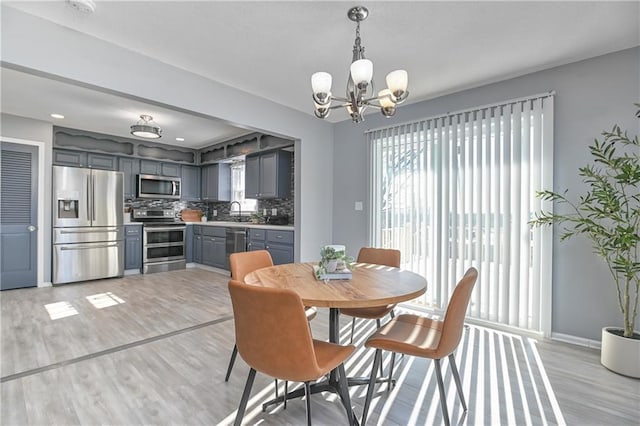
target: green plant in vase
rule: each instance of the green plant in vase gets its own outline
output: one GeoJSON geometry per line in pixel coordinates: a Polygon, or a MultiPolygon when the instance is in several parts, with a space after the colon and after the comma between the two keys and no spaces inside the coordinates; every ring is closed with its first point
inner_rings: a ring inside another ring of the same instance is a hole
{"type": "Polygon", "coordinates": [[[341,270],[350,265],[354,260],[352,256],[347,256],[344,249],[340,249],[338,250],[332,246],[325,246],[321,248],[320,253],[321,258],[316,271],[316,276],[318,279],[322,275],[335,272],[337,270],[341,270]]]}

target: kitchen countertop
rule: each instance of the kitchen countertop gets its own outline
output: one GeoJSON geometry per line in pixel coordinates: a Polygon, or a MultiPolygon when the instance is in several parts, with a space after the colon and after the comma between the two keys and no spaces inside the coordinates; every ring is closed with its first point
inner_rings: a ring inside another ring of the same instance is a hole
{"type": "Polygon", "coordinates": [[[185,222],[186,224],[191,225],[209,226],[228,227],[252,228],[259,229],[282,230],[294,231],[295,227],[292,225],[280,225],[260,224],[256,224],[248,222],[222,221],[209,221],[207,222],[185,222]]]}

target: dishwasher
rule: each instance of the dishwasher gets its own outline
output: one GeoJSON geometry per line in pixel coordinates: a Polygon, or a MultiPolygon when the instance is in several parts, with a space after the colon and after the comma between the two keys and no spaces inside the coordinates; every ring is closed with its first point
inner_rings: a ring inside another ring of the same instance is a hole
{"type": "Polygon", "coordinates": [[[239,252],[243,252],[247,251],[247,228],[237,228],[226,228],[226,261],[227,269],[230,269],[229,262],[229,258],[230,254],[239,252]]]}

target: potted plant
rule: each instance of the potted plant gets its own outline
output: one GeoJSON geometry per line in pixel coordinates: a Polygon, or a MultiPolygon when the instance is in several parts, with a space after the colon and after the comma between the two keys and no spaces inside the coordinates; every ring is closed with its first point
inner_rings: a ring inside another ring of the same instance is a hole
{"type": "Polygon", "coordinates": [[[342,270],[354,261],[353,257],[347,256],[344,246],[332,245],[321,247],[320,253],[321,259],[316,270],[316,277],[318,278],[322,275],[328,273],[332,273],[338,270],[342,270]]]}
{"type": "MultiPolygon", "coordinates": [[[[576,235],[585,235],[590,241],[593,249],[606,263],[617,292],[617,299],[623,318],[623,327],[603,327],[602,334],[601,363],[610,370],[632,377],[640,377],[640,332],[633,330],[638,313],[640,286],[640,143],[637,135],[631,138],[615,124],[613,130],[602,132],[603,142],[596,140],[589,148],[594,162],[578,169],[579,173],[589,190],[575,201],[568,199],[566,190],[562,193],[545,190],[536,194],[540,199],[568,206],[569,213],[538,212],[530,223],[534,226],[560,225],[561,241],[576,235]]],[[[640,104],[635,104],[638,109],[636,116],[640,118],[640,104]]]]}

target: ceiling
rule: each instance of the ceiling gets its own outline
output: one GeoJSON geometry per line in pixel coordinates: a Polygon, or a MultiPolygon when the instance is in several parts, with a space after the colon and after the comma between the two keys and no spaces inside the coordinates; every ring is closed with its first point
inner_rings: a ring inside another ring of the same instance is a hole
{"type": "MultiPolygon", "coordinates": [[[[312,115],[310,76],[315,71],[329,71],[334,77],[333,93],[340,96],[346,83],[355,27],[346,17],[346,11],[357,3],[310,1],[289,2],[145,1],[97,1],[94,14],[80,14],[63,1],[23,2],[2,1],[4,4],[236,88],[312,115]]],[[[363,2],[370,10],[369,18],[361,24],[361,34],[367,57],[373,61],[376,87],[383,88],[386,72],[403,67],[409,74],[410,103],[640,45],[640,2],[454,2],[394,2],[363,2]]],[[[35,108],[47,119],[63,105],[67,116],[61,125],[114,134],[128,136],[128,125],[133,124],[141,113],[150,113],[164,130],[163,142],[175,144],[176,135],[187,139],[183,145],[197,147],[250,131],[210,118],[200,117],[70,85],[2,69],[2,111],[31,117],[35,108]]],[[[329,119],[334,122],[348,119],[345,111],[334,111],[329,119]]]]}

